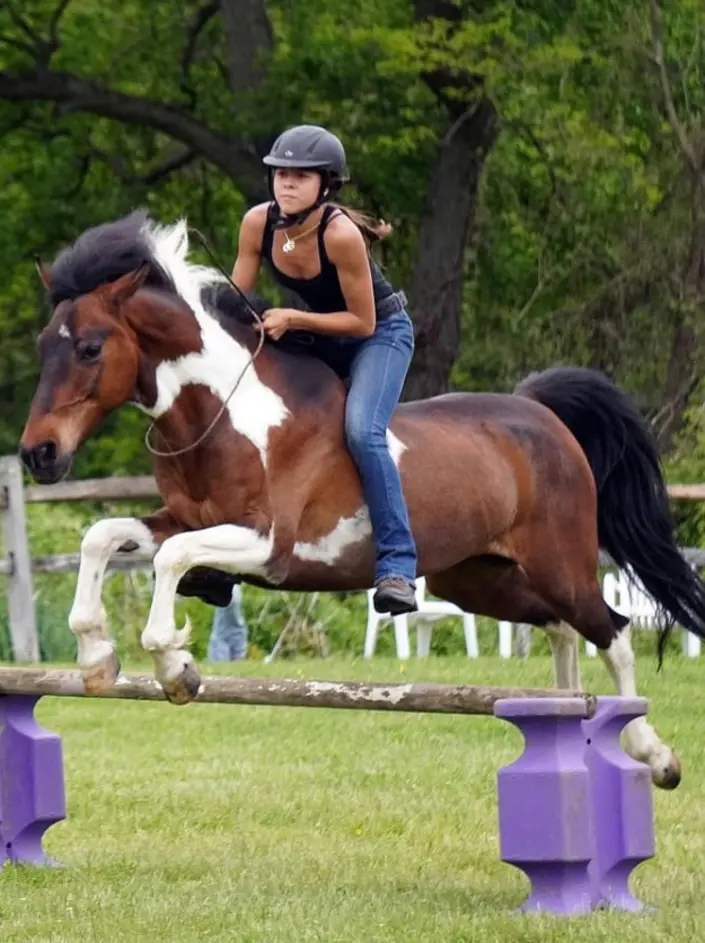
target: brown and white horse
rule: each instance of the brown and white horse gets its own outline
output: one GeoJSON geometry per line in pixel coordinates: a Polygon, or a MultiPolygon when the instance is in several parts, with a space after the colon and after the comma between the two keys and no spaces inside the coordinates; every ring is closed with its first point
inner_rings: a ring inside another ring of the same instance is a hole
{"type": "MultiPolygon", "coordinates": [[[[368,588],[373,574],[373,543],[360,483],[343,438],[344,385],[320,359],[290,350],[298,339],[262,343],[246,304],[218,271],[189,262],[186,224],[161,227],[140,212],[87,231],[42,272],[53,310],[39,341],[41,374],[21,442],[22,460],[36,480],[53,483],[67,474],[76,451],[108,413],[132,402],[152,418],[159,442],[153,469],[165,507],[148,517],[99,520],[82,540],[77,590],[68,622],[78,641],[78,658],[88,691],[111,685],[120,670],[100,599],[104,573],[111,554],[141,551],[153,555],[156,588],[141,644],[153,655],[156,675],[170,700],[180,704],[194,698],[201,680],[186,643],[189,629],[177,630],[173,608],[177,591],[224,603],[235,579],[275,588],[330,591],[368,588]]],[[[399,406],[390,426],[388,444],[401,472],[418,550],[419,568],[432,592],[472,612],[546,628],[553,647],[558,687],[579,688],[577,632],[598,647],[621,695],[635,695],[634,659],[626,620],[605,604],[598,583],[598,546],[606,550],[618,566],[631,568],[667,616],[659,632],[660,655],[674,621],[705,638],[705,586],[682,558],[676,546],[664,482],[651,433],[626,395],[600,374],[585,369],[557,368],[525,378],[513,394],[451,394],[399,406]]],[[[643,718],[629,724],[627,749],[650,764],[655,784],[673,788],[680,779],[680,761],[643,718]]]]}

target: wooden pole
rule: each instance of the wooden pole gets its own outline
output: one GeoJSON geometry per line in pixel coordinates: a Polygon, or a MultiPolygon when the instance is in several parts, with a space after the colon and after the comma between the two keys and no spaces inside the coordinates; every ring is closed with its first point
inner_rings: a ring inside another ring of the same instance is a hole
{"type": "Polygon", "coordinates": [[[4,499],[4,509],[0,512],[3,523],[3,534],[9,571],[8,610],[10,631],[14,660],[18,662],[38,662],[40,658],[33,593],[31,564],[27,534],[21,463],[17,456],[0,457],[0,490],[4,499]]]}
{"type": "MultiPolygon", "coordinates": [[[[487,715],[492,715],[495,703],[499,700],[531,697],[538,698],[583,698],[590,717],[594,713],[596,700],[593,695],[568,690],[411,683],[381,683],[249,678],[226,676],[210,676],[203,679],[196,701],[206,703],[330,708],[360,710],[487,715]]],[[[80,672],[74,669],[28,669],[0,668],[0,695],[13,695],[76,697],[139,700],[166,700],[162,688],[151,675],[122,675],[112,687],[97,695],[86,695],[80,672]]]]}

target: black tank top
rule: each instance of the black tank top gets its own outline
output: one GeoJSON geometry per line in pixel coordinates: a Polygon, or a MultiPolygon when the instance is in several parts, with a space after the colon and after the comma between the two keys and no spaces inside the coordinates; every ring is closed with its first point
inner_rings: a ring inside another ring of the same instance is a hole
{"type": "MultiPolygon", "coordinates": [[[[321,270],[314,278],[294,278],[284,273],[274,265],[272,256],[273,238],[273,224],[276,218],[276,210],[273,204],[268,209],[263,236],[261,254],[277,283],[297,294],[312,313],[328,313],[347,310],[347,305],[342,292],[336,267],[327,256],[324,241],[324,231],[333,216],[343,212],[340,208],[329,205],[325,206],[317,232],[318,248],[321,270]]],[[[372,257],[368,255],[372,280],[375,304],[394,294],[394,289],[372,257]]]]}

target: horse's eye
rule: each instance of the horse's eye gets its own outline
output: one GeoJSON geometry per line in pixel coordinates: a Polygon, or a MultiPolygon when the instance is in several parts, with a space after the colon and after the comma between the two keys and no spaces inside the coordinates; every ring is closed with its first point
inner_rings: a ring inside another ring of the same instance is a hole
{"type": "Polygon", "coordinates": [[[90,363],[96,360],[100,356],[102,349],[102,343],[95,341],[78,343],[76,349],[77,359],[82,363],[90,363]]]}

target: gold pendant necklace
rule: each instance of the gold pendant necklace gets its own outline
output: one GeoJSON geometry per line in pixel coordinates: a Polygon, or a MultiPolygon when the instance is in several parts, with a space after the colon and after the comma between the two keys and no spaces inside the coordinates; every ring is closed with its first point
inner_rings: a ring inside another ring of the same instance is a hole
{"type": "Polygon", "coordinates": [[[318,228],[319,222],[307,230],[293,238],[293,239],[287,234],[284,242],[282,246],[282,251],[286,254],[292,253],[296,246],[296,241],[301,239],[313,232],[318,228]]]}

